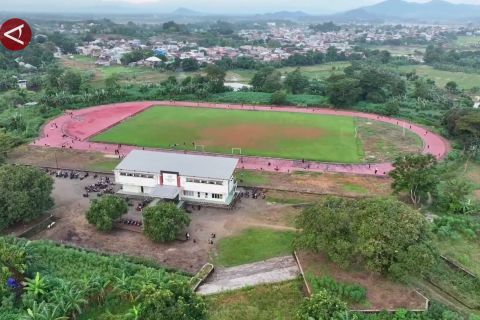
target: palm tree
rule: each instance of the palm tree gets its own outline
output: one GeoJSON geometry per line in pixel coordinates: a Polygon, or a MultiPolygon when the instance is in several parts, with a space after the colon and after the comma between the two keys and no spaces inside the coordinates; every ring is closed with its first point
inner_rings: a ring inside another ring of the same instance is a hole
{"type": "Polygon", "coordinates": [[[58,307],[53,305],[47,304],[43,301],[39,304],[35,301],[32,306],[32,307],[27,309],[26,314],[22,316],[22,320],[68,320],[68,317],[63,316],[59,316],[59,311],[58,307]]]}
{"type": "Polygon", "coordinates": [[[44,280],[45,279],[40,276],[39,272],[37,272],[34,278],[27,278],[26,291],[33,295],[36,299],[37,298],[45,294],[47,286],[47,285],[44,280]]]}

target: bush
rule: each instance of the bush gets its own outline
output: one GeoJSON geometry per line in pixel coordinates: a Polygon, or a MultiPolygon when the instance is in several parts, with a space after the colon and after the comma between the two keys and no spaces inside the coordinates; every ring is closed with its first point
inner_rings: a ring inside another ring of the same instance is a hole
{"type": "Polygon", "coordinates": [[[10,165],[5,165],[0,167],[0,229],[7,227],[19,222],[28,222],[40,216],[53,205],[53,201],[50,195],[53,187],[53,179],[44,172],[39,169],[31,167],[10,165]]]}
{"type": "Polygon", "coordinates": [[[363,303],[366,299],[366,289],[358,284],[353,284],[337,282],[331,276],[315,277],[312,273],[307,273],[306,277],[308,281],[312,286],[313,291],[317,292],[321,290],[325,290],[342,300],[353,303],[363,303]]]}
{"type": "Polygon", "coordinates": [[[97,230],[102,231],[109,231],[113,228],[113,224],[114,220],[127,213],[128,209],[126,201],[122,198],[116,196],[110,195],[106,195],[99,199],[94,199],[91,204],[86,216],[89,223],[96,226],[97,230]]]}
{"type": "Polygon", "coordinates": [[[184,210],[179,208],[173,203],[162,203],[162,204],[146,208],[143,213],[144,223],[144,232],[152,241],[173,241],[181,231],[183,231],[190,223],[190,218],[184,210]]]}
{"type": "Polygon", "coordinates": [[[297,312],[297,319],[302,320],[316,320],[339,319],[340,316],[348,312],[346,304],[337,297],[334,296],[325,290],[319,290],[318,292],[312,295],[312,297],[305,299],[297,312]]]}
{"type": "Polygon", "coordinates": [[[270,102],[271,104],[276,105],[285,105],[287,102],[287,94],[283,91],[276,91],[271,95],[270,102]]]}
{"type": "Polygon", "coordinates": [[[441,237],[456,240],[460,239],[464,237],[472,239],[477,238],[478,234],[480,231],[480,223],[471,217],[459,216],[443,216],[434,219],[432,231],[441,237]]]}

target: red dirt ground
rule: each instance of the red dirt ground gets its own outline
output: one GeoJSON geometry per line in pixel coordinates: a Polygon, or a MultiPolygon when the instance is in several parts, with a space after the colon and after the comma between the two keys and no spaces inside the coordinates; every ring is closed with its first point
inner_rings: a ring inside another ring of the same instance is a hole
{"type": "MultiPolygon", "coordinates": [[[[278,139],[289,138],[319,138],[324,134],[322,129],[316,128],[287,127],[279,125],[268,124],[263,126],[243,124],[239,124],[226,127],[213,127],[201,131],[201,136],[207,136],[215,139],[215,145],[226,146],[230,146],[234,145],[252,148],[262,148],[271,145],[270,142],[278,139]]],[[[204,139],[199,141],[202,144],[211,145],[210,141],[204,139]]]]}
{"type": "MultiPolygon", "coordinates": [[[[420,136],[424,144],[423,153],[430,153],[441,159],[450,149],[449,143],[437,134],[433,133],[418,125],[393,118],[380,116],[372,114],[350,111],[320,108],[302,108],[282,106],[258,106],[166,101],[145,101],[141,102],[130,102],[92,107],[69,112],[51,121],[44,126],[42,137],[31,144],[42,147],[50,147],[97,151],[112,154],[118,149],[117,145],[89,142],[88,138],[111,127],[129,117],[133,116],[149,107],[156,105],[186,107],[215,108],[244,110],[256,110],[276,112],[295,112],[359,117],[402,126],[420,136]]],[[[318,172],[337,172],[374,175],[385,175],[392,169],[392,165],[388,162],[373,164],[337,164],[281,159],[275,159],[259,157],[248,157],[240,156],[239,168],[257,170],[284,172],[303,170],[318,172]]],[[[127,155],[131,150],[140,148],[135,146],[121,146],[120,151],[121,155],[127,155]]],[[[163,151],[178,152],[175,150],[165,150],[163,151]]]]}

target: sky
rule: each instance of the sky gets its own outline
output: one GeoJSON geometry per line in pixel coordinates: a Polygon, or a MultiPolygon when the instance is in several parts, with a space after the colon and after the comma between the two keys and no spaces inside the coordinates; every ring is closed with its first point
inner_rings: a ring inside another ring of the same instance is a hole
{"type": "MultiPolygon", "coordinates": [[[[234,1],[220,0],[106,0],[0,0],[0,11],[13,11],[20,12],[25,11],[36,12],[40,11],[47,12],[57,12],[76,11],[80,9],[84,11],[94,12],[96,8],[113,6],[117,7],[134,5],[136,8],[149,7],[154,6],[156,12],[170,12],[179,7],[184,7],[198,11],[213,13],[259,13],[272,12],[284,10],[293,11],[299,10],[314,14],[327,14],[356,8],[381,2],[382,0],[294,0],[238,0],[234,1]]],[[[449,0],[450,2],[457,3],[480,4],[480,0],[449,0]]],[[[429,0],[408,0],[414,2],[426,2],[429,0]]]]}

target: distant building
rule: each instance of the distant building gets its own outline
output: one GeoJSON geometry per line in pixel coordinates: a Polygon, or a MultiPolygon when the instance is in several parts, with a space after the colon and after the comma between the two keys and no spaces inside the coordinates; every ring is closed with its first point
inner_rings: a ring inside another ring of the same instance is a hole
{"type": "Polygon", "coordinates": [[[149,197],[173,200],[182,200],[187,202],[228,205],[232,202],[235,196],[237,185],[233,175],[239,159],[224,157],[149,151],[133,150],[126,156],[114,170],[116,184],[121,186],[120,194],[145,196],[149,197]]]}
{"type": "Polygon", "coordinates": [[[27,89],[27,80],[18,80],[17,83],[18,87],[21,89],[27,89]]]}

